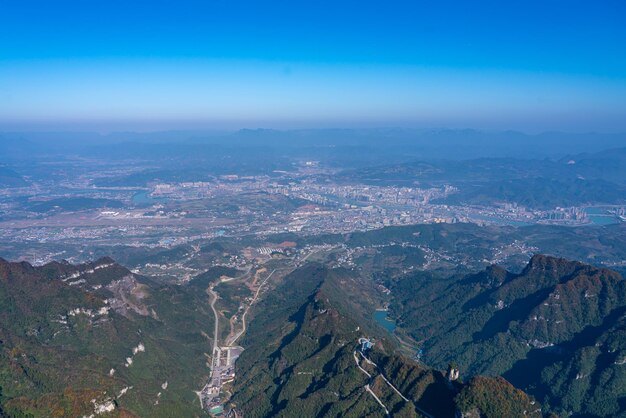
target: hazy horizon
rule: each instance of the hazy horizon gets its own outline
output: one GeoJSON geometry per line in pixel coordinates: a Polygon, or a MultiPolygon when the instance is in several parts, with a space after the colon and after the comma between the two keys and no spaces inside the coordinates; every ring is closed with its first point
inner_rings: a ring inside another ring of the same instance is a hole
{"type": "Polygon", "coordinates": [[[0,125],[0,135],[53,135],[66,134],[77,135],[84,134],[95,135],[103,137],[122,134],[133,134],[149,136],[163,134],[190,134],[225,135],[247,132],[274,132],[278,133],[295,132],[322,132],[326,131],[351,132],[375,132],[394,131],[407,133],[468,132],[490,135],[505,134],[517,134],[525,136],[534,137],[545,135],[572,135],[581,136],[588,135],[615,136],[626,135],[626,129],[613,131],[593,130],[572,130],[546,129],[530,130],[507,128],[485,128],[466,126],[446,126],[442,125],[424,126],[382,125],[301,125],[237,125],[189,123],[179,125],[175,124],[162,126],[154,126],[136,121],[132,122],[110,124],[86,123],[54,124],[20,124],[0,125]]]}

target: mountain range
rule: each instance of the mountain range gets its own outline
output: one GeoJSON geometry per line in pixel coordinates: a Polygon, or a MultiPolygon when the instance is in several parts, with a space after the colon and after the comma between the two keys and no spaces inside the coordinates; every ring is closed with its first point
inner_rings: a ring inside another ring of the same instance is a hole
{"type": "MultiPolygon", "coordinates": [[[[306,416],[490,417],[564,415],[617,416],[626,399],[626,281],[614,271],[556,257],[535,254],[521,272],[510,272],[495,264],[476,274],[444,277],[417,272],[387,280],[391,292],[390,311],[402,332],[389,333],[372,318],[372,290],[354,270],[311,262],[294,269],[268,290],[255,306],[241,344],[244,348],[236,364],[237,376],[229,390],[229,409],[247,417],[306,416]],[[417,347],[421,353],[416,359],[410,352],[417,347]]],[[[0,407],[4,417],[80,416],[205,416],[196,394],[210,374],[211,329],[215,321],[205,289],[230,270],[219,269],[182,284],[169,284],[161,280],[134,274],[108,257],[78,266],[56,261],[42,266],[0,260],[0,407]]]]}
{"type": "Polygon", "coordinates": [[[420,341],[426,363],[438,368],[454,360],[465,375],[503,376],[513,384],[537,398],[548,410],[561,414],[583,414],[587,416],[614,416],[623,409],[626,396],[626,281],[614,271],[554,257],[535,255],[520,273],[512,273],[494,265],[481,272],[460,278],[444,279],[417,274],[388,284],[398,296],[390,308],[397,314],[400,324],[416,341],[420,341]]]}

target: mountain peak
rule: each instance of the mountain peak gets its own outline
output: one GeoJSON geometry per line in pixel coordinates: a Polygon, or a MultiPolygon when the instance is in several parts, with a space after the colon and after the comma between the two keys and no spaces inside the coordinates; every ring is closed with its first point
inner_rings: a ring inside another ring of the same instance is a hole
{"type": "Polygon", "coordinates": [[[31,264],[25,261],[17,262],[11,262],[4,259],[0,259],[0,278],[7,280],[11,278],[16,276],[18,277],[23,275],[26,273],[35,269],[31,264]]]}
{"type": "Polygon", "coordinates": [[[521,275],[526,275],[534,273],[552,276],[561,276],[570,274],[577,269],[582,267],[585,265],[576,261],[571,261],[563,258],[547,255],[537,254],[532,256],[527,265],[524,269],[521,275]]]}
{"type": "Polygon", "coordinates": [[[98,259],[94,262],[94,265],[101,265],[116,264],[116,261],[110,257],[106,256],[105,256],[98,259]]]}

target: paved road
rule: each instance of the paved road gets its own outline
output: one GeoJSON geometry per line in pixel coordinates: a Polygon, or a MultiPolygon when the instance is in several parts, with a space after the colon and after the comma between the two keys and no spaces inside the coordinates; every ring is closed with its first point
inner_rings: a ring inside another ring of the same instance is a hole
{"type": "Polygon", "coordinates": [[[212,298],[210,302],[211,310],[212,308],[215,318],[215,323],[213,339],[213,349],[211,359],[212,362],[211,367],[211,375],[208,382],[205,385],[200,391],[195,393],[199,396],[201,408],[204,409],[203,393],[207,392],[214,380],[216,370],[215,366],[216,362],[216,353],[218,345],[219,319],[218,313],[215,308],[215,304],[217,300],[218,296],[211,287],[208,290],[212,298]]]}
{"type": "MultiPolygon", "coordinates": [[[[374,366],[377,370],[379,374],[390,388],[394,390],[404,401],[409,402],[411,401],[399,391],[386,377],[379,366],[368,358],[361,352],[359,350],[359,353],[364,360],[369,364],[374,366]]],[[[414,404],[416,410],[424,415],[429,418],[434,418],[434,417],[420,408],[414,404]]],[[[356,350],[353,354],[358,367],[366,374],[371,377],[371,375],[360,367],[357,356],[356,357],[356,350]]],[[[369,388],[369,385],[367,385],[366,389],[375,396],[377,400],[380,404],[384,406],[380,401],[369,388]]]]}
{"type": "MultiPolygon", "coordinates": [[[[390,415],[388,410],[386,406],[371,389],[369,383],[367,383],[364,387],[366,390],[377,402],[384,410],[386,415],[388,416],[390,415]]],[[[357,356],[356,351],[354,351],[353,354],[354,359],[357,366],[362,372],[368,376],[370,382],[371,380],[372,382],[372,377],[370,373],[369,373],[360,366],[357,356]]]]}
{"type": "Polygon", "coordinates": [[[262,288],[265,284],[272,276],[276,270],[275,268],[264,280],[259,286],[251,302],[245,310],[242,316],[242,328],[239,333],[236,334],[233,338],[227,345],[231,346],[245,333],[246,329],[246,316],[249,310],[256,301],[259,295],[262,288]]]}
{"type": "Polygon", "coordinates": [[[214,292],[212,288],[209,288],[209,291],[212,297],[212,299],[210,303],[211,308],[213,311],[215,318],[214,336],[213,351],[213,356],[214,356],[218,346],[219,321],[219,316],[217,311],[215,308],[215,304],[217,300],[218,296],[217,293],[214,292]]]}
{"type": "MultiPolygon", "coordinates": [[[[202,406],[202,392],[208,389],[211,385],[215,386],[215,374],[218,373],[217,382],[217,386],[221,386],[219,379],[219,372],[216,371],[216,355],[219,345],[219,315],[215,307],[216,302],[219,296],[211,286],[208,290],[211,297],[210,305],[215,317],[214,337],[213,348],[211,375],[210,379],[201,392],[197,392],[202,406]]],[[[278,269],[274,269],[262,282],[257,289],[253,298],[248,306],[245,310],[242,316],[242,329],[229,341],[228,336],[225,342],[225,346],[231,347],[246,331],[246,316],[251,307],[257,300],[263,287],[278,269]]],[[[220,282],[227,282],[239,279],[251,273],[252,265],[245,273],[237,277],[220,280],[220,282]]],[[[311,256],[321,250],[315,250],[305,256],[300,262],[306,261],[311,256]]],[[[295,270],[299,266],[296,264],[291,271],[295,270]]]]}
{"type": "Polygon", "coordinates": [[[389,412],[387,408],[384,404],[378,397],[371,389],[369,384],[367,384],[366,383],[365,388],[374,398],[383,409],[384,409],[386,416],[390,416],[389,412]]]}
{"type": "MultiPolygon", "coordinates": [[[[231,341],[227,341],[226,344],[228,347],[234,345],[237,340],[245,333],[246,329],[246,317],[249,310],[258,298],[261,290],[266,283],[273,275],[277,269],[274,269],[263,281],[259,286],[249,306],[245,310],[242,316],[242,329],[235,335],[233,337],[231,341]]],[[[304,262],[312,255],[320,252],[321,250],[317,249],[309,253],[304,257],[293,267],[291,271],[293,271],[299,266],[297,265],[304,262]]],[[[290,272],[286,273],[289,274],[290,272]]]]}

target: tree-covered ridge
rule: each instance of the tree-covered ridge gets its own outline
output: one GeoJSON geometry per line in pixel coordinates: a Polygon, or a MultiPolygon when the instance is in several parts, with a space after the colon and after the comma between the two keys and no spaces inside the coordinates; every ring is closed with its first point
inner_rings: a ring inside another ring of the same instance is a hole
{"type": "Polygon", "coordinates": [[[170,286],[134,275],[108,258],[75,267],[66,263],[52,263],[39,267],[0,260],[0,386],[2,390],[1,404],[4,415],[19,417],[90,416],[100,408],[111,411],[107,416],[197,416],[202,414],[197,396],[192,392],[199,389],[208,374],[205,353],[210,350],[210,341],[201,333],[210,331],[213,319],[208,307],[205,294],[183,286],[170,286]]]}
{"type": "Polygon", "coordinates": [[[490,378],[482,376],[478,376],[471,379],[461,390],[455,399],[458,410],[462,412],[463,417],[471,418],[490,417],[506,417],[513,418],[534,417],[541,416],[541,410],[540,405],[521,390],[517,389],[503,378],[490,378]]]}
{"type": "Polygon", "coordinates": [[[481,374],[505,377],[515,385],[535,396],[552,410],[561,413],[586,413],[602,416],[612,416],[621,409],[618,405],[626,400],[626,371],[622,365],[626,363],[626,340],[623,336],[623,316],[626,312],[626,281],[616,272],[558,258],[536,254],[520,274],[513,274],[493,265],[480,273],[462,278],[443,279],[422,274],[402,279],[390,285],[397,296],[392,307],[399,317],[403,327],[423,346],[425,362],[436,367],[441,367],[451,361],[457,362],[466,376],[481,374]]]}
{"type": "MultiPolygon", "coordinates": [[[[395,353],[394,343],[365,321],[349,302],[346,286],[350,286],[350,273],[339,269],[329,269],[320,265],[309,265],[295,271],[287,277],[283,283],[262,301],[243,344],[246,348],[237,362],[238,377],[235,382],[233,406],[249,417],[291,416],[354,417],[385,417],[385,411],[369,391],[373,393],[392,416],[405,417],[425,416],[452,417],[460,410],[455,399],[467,386],[459,381],[450,382],[443,373],[418,364],[395,353]],[[367,353],[368,361],[359,352],[358,339],[364,336],[376,336],[374,347],[367,353]]],[[[493,397],[507,397],[511,386],[503,380],[484,379],[492,384],[493,397]]],[[[533,401],[522,392],[514,389],[516,395],[523,396],[523,400],[513,397],[508,405],[521,414],[533,401]]],[[[474,410],[484,411],[478,401],[471,400],[459,405],[474,410]]],[[[484,416],[501,418],[503,409],[486,410],[484,416]]]]}

